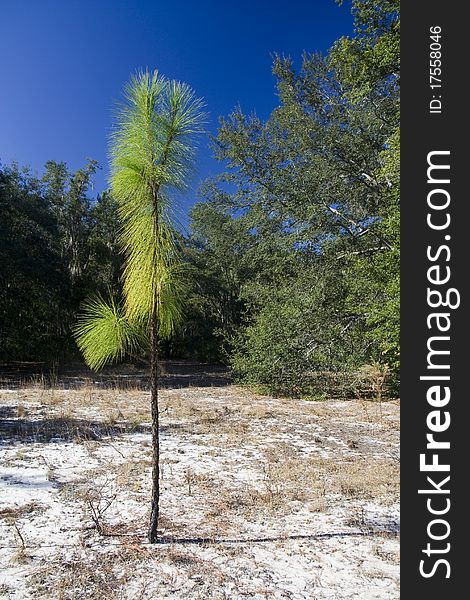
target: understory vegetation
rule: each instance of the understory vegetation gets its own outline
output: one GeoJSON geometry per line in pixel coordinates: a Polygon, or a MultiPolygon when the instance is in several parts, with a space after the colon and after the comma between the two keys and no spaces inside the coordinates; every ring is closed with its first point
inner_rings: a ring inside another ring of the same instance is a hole
{"type": "MultiPolygon", "coordinates": [[[[160,355],[227,364],[237,380],[279,395],[295,397],[349,397],[366,393],[375,399],[399,393],[399,3],[395,0],[353,0],[354,34],[338,40],[326,55],[305,53],[299,65],[289,58],[275,56],[273,70],[279,102],[266,121],[237,109],[221,119],[217,136],[212,139],[213,152],[220,163],[220,175],[204,183],[190,214],[190,232],[179,234],[177,243],[184,269],[183,318],[169,340],[160,341],[160,355]]],[[[0,340],[0,361],[43,361],[51,366],[79,356],[72,334],[81,305],[92,294],[120,298],[123,269],[117,203],[110,190],[93,196],[91,179],[100,165],[91,160],[73,173],[64,162],[48,161],[41,176],[15,164],[0,166],[0,340]]],[[[145,353],[126,357],[137,362],[149,359],[145,353]]]]}

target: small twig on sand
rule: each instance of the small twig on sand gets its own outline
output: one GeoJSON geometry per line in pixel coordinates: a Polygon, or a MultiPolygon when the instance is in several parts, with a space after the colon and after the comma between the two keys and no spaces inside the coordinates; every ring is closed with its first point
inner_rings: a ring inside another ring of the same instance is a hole
{"type": "Polygon", "coordinates": [[[13,524],[13,525],[19,538],[21,542],[22,551],[24,551],[26,547],[25,541],[23,536],[21,532],[16,523],[15,521],[13,524]]]}

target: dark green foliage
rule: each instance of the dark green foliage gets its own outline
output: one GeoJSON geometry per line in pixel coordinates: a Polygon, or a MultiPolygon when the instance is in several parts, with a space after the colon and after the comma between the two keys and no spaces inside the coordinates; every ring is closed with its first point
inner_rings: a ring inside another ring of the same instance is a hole
{"type": "Polygon", "coordinates": [[[249,279],[248,266],[245,257],[249,250],[250,236],[244,231],[239,222],[210,203],[197,203],[191,213],[191,225],[192,231],[190,237],[182,242],[183,255],[187,264],[186,275],[188,284],[185,305],[185,319],[172,342],[172,352],[205,361],[227,361],[231,347],[230,342],[241,322],[241,315],[244,309],[244,304],[240,296],[243,285],[249,279]]]}
{"type": "Polygon", "coordinates": [[[91,288],[105,294],[109,286],[115,288],[118,284],[119,275],[122,263],[118,253],[118,237],[119,225],[115,201],[108,191],[93,199],[89,198],[89,191],[92,181],[92,177],[98,167],[98,162],[90,160],[85,167],[73,173],[68,170],[66,164],[62,162],[48,161],[42,180],[45,184],[45,192],[58,225],[58,241],[62,260],[68,272],[73,300],[73,313],[91,288]]]}
{"type": "Polygon", "coordinates": [[[271,390],[284,395],[297,396],[310,392],[315,393],[311,383],[312,373],[327,371],[336,371],[355,365],[361,357],[363,361],[367,354],[365,345],[358,343],[358,332],[363,331],[364,320],[361,314],[346,312],[347,289],[344,278],[338,277],[333,266],[326,260],[317,262],[314,270],[305,265],[297,275],[273,286],[260,288],[256,300],[259,308],[255,310],[249,323],[240,330],[232,362],[235,372],[244,380],[250,383],[267,385],[271,390]]]}
{"type": "Polygon", "coordinates": [[[63,267],[57,242],[58,224],[47,201],[43,196],[39,182],[26,171],[21,173],[14,164],[11,168],[5,167],[0,169],[0,312],[0,352],[3,360],[21,360],[43,359],[58,351],[64,334],[63,319],[69,297],[67,274],[63,267]]]}
{"type": "Polygon", "coordinates": [[[16,165],[0,168],[0,284],[2,292],[0,296],[0,359],[4,361],[19,360],[55,360],[73,351],[75,347],[71,338],[71,329],[78,306],[91,289],[104,293],[117,284],[121,262],[116,252],[117,220],[112,197],[106,192],[95,200],[88,196],[92,175],[98,166],[92,160],[86,168],[70,173],[64,163],[47,162],[44,175],[40,180],[27,170],[20,171],[16,165]]]}
{"type": "Polygon", "coordinates": [[[110,291],[116,293],[120,287],[120,279],[123,263],[122,256],[119,252],[119,234],[120,226],[118,218],[117,203],[115,199],[109,191],[104,191],[89,208],[88,221],[87,248],[88,247],[87,267],[84,274],[84,286],[87,290],[96,289],[100,292],[110,291]]]}

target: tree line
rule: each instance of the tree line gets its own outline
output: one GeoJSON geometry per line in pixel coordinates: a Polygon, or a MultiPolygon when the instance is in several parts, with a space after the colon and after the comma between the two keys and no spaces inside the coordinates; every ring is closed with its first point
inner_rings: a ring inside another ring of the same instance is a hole
{"type": "MultiPolygon", "coordinates": [[[[275,56],[272,71],[277,83],[278,105],[265,121],[236,109],[220,121],[218,133],[212,140],[213,153],[220,162],[221,174],[203,185],[190,216],[190,234],[178,234],[175,243],[185,273],[179,295],[184,315],[167,340],[160,340],[160,352],[168,356],[226,363],[240,381],[263,386],[274,393],[296,396],[320,395],[332,374],[350,376],[367,370],[388,376],[392,389],[397,390],[399,364],[399,12],[396,0],[355,0],[352,6],[355,28],[352,36],[340,38],[326,54],[304,54],[299,69],[288,57],[275,56]]],[[[81,306],[91,295],[109,298],[122,296],[123,259],[117,201],[110,190],[94,197],[90,186],[98,164],[92,161],[73,173],[64,162],[49,161],[40,177],[14,164],[0,166],[0,339],[0,360],[66,361],[79,355],[72,335],[81,306]]],[[[145,350],[137,358],[146,359],[145,350]]]]}

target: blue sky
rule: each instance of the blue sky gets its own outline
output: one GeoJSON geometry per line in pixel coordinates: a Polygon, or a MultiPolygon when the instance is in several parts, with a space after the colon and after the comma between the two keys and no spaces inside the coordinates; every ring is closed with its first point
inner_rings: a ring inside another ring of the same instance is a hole
{"type": "MultiPolygon", "coordinates": [[[[334,0],[248,1],[225,2],[210,0],[128,0],[0,0],[0,55],[2,65],[0,103],[0,162],[7,163],[14,159],[21,165],[30,165],[39,175],[46,160],[65,160],[73,170],[83,165],[87,157],[97,159],[104,169],[95,177],[95,192],[101,191],[107,187],[107,140],[112,119],[112,108],[130,74],[143,67],[156,68],[167,77],[187,81],[205,100],[209,114],[208,131],[216,134],[218,115],[227,115],[238,102],[246,114],[254,111],[264,119],[276,105],[275,82],[271,74],[271,54],[277,52],[291,56],[298,66],[303,51],[326,50],[339,36],[351,33],[352,25],[349,1],[339,8],[334,0]]],[[[212,159],[207,139],[201,141],[197,176],[191,189],[181,201],[184,213],[195,200],[196,190],[200,181],[220,170],[220,165],[212,159]]]]}

